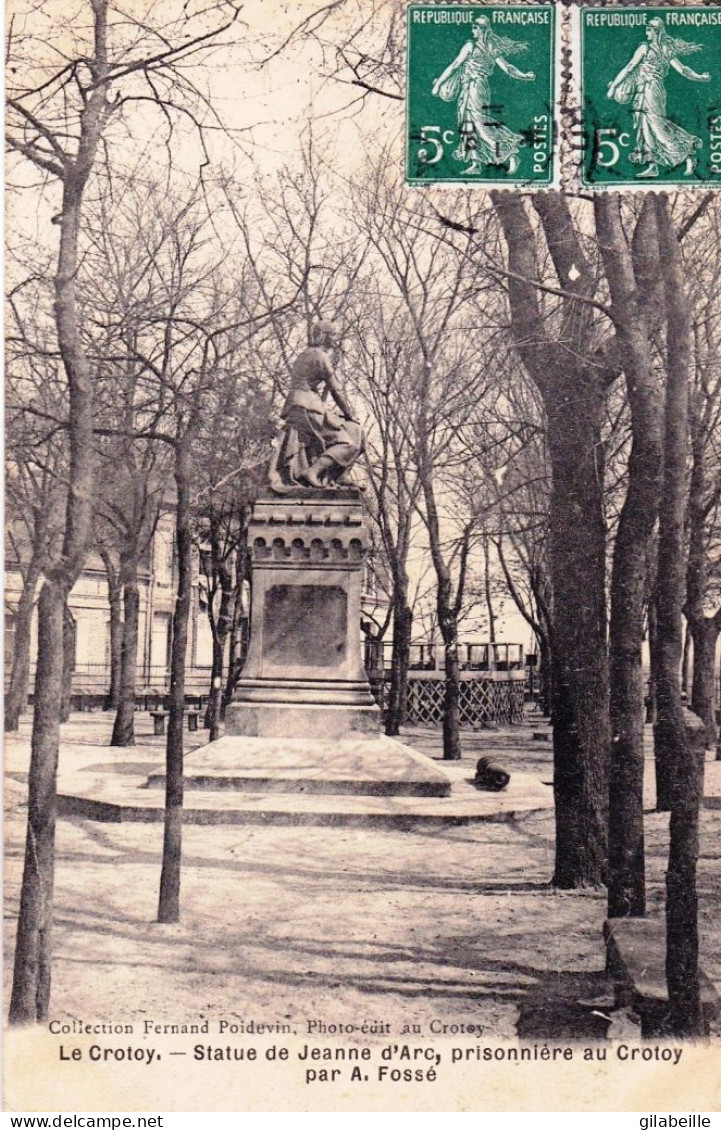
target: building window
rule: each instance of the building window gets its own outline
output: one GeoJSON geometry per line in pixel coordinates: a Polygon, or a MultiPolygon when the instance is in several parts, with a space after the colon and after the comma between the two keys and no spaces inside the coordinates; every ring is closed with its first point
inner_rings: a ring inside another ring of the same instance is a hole
{"type": "Polygon", "coordinates": [[[173,578],[174,544],[174,538],[173,531],[161,526],[156,533],[154,548],[154,569],[156,582],[161,585],[171,585],[173,578]]]}
{"type": "Polygon", "coordinates": [[[156,612],[153,617],[152,628],[151,653],[151,667],[156,668],[166,668],[170,667],[172,623],[170,614],[165,612],[156,612]]]}

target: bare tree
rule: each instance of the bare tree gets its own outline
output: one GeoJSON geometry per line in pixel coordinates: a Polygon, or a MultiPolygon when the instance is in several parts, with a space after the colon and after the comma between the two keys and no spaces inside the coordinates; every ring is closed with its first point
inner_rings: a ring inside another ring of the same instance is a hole
{"type": "Polygon", "coordinates": [[[358,376],[353,385],[369,411],[366,468],[371,491],[372,513],[377,524],[384,556],[391,577],[389,612],[392,616],[392,646],[390,687],[385,713],[385,733],[395,737],[406,717],[408,677],[413,621],[408,563],[413,526],[418,520],[417,510],[421,485],[414,459],[412,432],[407,423],[407,407],[413,388],[412,356],[403,345],[403,320],[396,311],[385,309],[377,278],[369,277],[364,283],[361,301],[364,306],[357,319],[358,376]]]}
{"type": "MultiPolygon", "coordinates": [[[[172,622],[163,860],[161,872],[158,917],[161,922],[178,921],[180,909],[183,785],[183,730],[186,668],[193,574],[192,491],[198,444],[209,414],[205,412],[206,401],[213,398],[236,348],[237,327],[246,323],[245,312],[220,268],[227,253],[218,240],[212,256],[206,243],[211,224],[206,203],[194,189],[186,200],[160,209],[158,237],[153,246],[152,270],[158,281],[158,297],[137,310],[130,333],[125,335],[115,360],[132,366],[132,396],[120,418],[97,431],[133,444],[163,444],[170,454],[175,490],[175,533],[177,584],[172,622]]],[[[129,567],[135,571],[141,546],[132,545],[129,567]]],[[[138,484],[146,484],[145,476],[138,475],[138,484]]]]}
{"type": "Polygon", "coordinates": [[[96,327],[90,349],[97,367],[96,421],[103,434],[97,438],[98,464],[97,535],[107,554],[112,552],[116,584],[120,589],[122,620],[114,633],[120,637],[114,722],[110,745],[127,747],[135,743],[135,694],[138,663],[140,600],[139,570],[152,541],[168,485],[169,453],[165,445],[133,437],[138,421],[153,427],[164,418],[168,397],[162,388],[152,403],[136,348],[142,320],[158,315],[168,294],[157,265],[183,216],[184,203],[179,209],[170,209],[160,185],[138,181],[133,169],[126,173],[115,172],[97,193],[86,213],[86,246],[82,297],[87,319],[96,327]]]}
{"type": "Polygon", "coordinates": [[[20,573],[21,587],[13,620],[13,648],[9,683],[5,704],[5,731],[15,731],[27,703],[30,671],[31,629],[39,581],[47,564],[51,559],[61,533],[58,518],[65,496],[64,474],[66,465],[62,435],[48,433],[47,429],[33,427],[37,422],[25,416],[23,421],[16,419],[8,396],[6,414],[8,429],[6,488],[7,521],[6,525],[7,561],[20,573]]]}
{"type": "Polygon", "coordinates": [[[117,709],[110,744],[119,748],[135,745],[135,696],[138,659],[140,602],[139,567],[150,546],[161,510],[166,489],[166,475],[157,470],[158,454],[157,446],[143,445],[123,437],[120,442],[114,442],[104,454],[111,477],[111,482],[101,482],[98,510],[105,518],[105,526],[113,531],[118,557],[117,583],[122,593],[122,625],[117,709]]]}
{"type": "Polygon", "coordinates": [[[186,74],[180,91],[179,67],[192,53],[195,57],[232,23],[238,11],[224,4],[210,28],[200,19],[203,30],[194,34],[184,17],[181,38],[173,42],[179,27],[156,28],[127,22],[119,12],[117,20],[108,0],[91,0],[80,9],[71,40],[78,53],[55,68],[48,66],[43,37],[56,18],[65,19],[49,2],[35,7],[29,35],[13,37],[9,47],[13,76],[31,77],[26,86],[12,81],[8,92],[9,122],[7,140],[12,151],[59,184],[61,198],[55,219],[60,233],[54,282],[54,305],[57,342],[67,383],[69,470],[63,541],[60,553],[47,565],[38,608],[38,630],[43,642],[38,661],[29,784],[28,826],[10,1011],[11,1023],[26,1023],[46,1019],[50,993],[52,942],[56,779],[63,682],[63,621],[69,593],[82,568],[92,529],[95,457],[94,440],[94,377],[79,329],[77,287],[83,204],[104,134],[112,118],[121,119],[137,98],[151,99],[171,122],[174,92],[188,113],[194,87],[186,74]]]}
{"type": "Polygon", "coordinates": [[[439,246],[426,229],[433,212],[421,202],[411,209],[389,177],[383,154],[364,185],[357,188],[356,224],[373,248],[375,261],[394,290],[394,306],[403,313],[396,325],[404,328],[402,340],[413,374],[404,406],[399,406],[398,427],[408,435],[418,479],[421,510],[436,578],[436,610],[445,656],[444,758],[460,758],[460,674],[457,627],[464,602],[469,556],[478,527],[478,509],[471,496],[450,486],[459,454],[457,446],[460,425],[482,401],[482,390],[490,375],[478,361],[478,294],[484,287],[472,259],[468,234],[460,233],[439,246]]]}
{"type": "Polygon", "coordinates": [[[655,203],[650,196],[643,202],[635,226],[630,247],[622,219],[620,199],[607,196],[595,202],[596,228],[611,299],[610,312],[623,353],[627,392],[631,416],[632,442],[628,463],[627,485],[615,539],[611,585],[610,664],[611,755],[609,791],[609,916],[616,917],[645,914],[645,860],[643,832],[643,701],[644,693],[641,650],[646,604],[647,559],[659,507],[663,450],[663,403],[661,382],[652,362],[652,341],[656,318],[658,274],[658,244],[655,203]]]}
{"type": "Polygon", "coordinates": [[[204,399],[202,446],[194,467],[193,537],[199,549],[200,568],[204,581],[207,614],[212,638],[212,663],[205,723],[212,741],[219,737],[223,706],[223,689],[228,680],[231,663],[227,653],[232,637],[234,623],[238,622],[246,572],[245,562],[249,521],[253,503],[261,488],[267,462],[267,453],[274,428],[271,399],[249,383],[243,358],[238,366],[226,363],[222,377],[204,399]]]}
{"type": "MultiPolygon", "coordinates": [[[[193,517],[198,513],[196,491],[207,500],[257,464],[264,435],[254,435],[249,459],[253,427],[264,416],[267,436],[267,404],[251,381],[254,335],[284,310],[273,306],[249,314],[243,274],[231,278],[225,269],[233,242],[227,231],[219,239],[214,231],[212,201],[193,188],[182,203],[159,206],[160,232],[153,246],[152,269],[158,281],[158,297],[137,311],[131,334],[124,339],[115,363],[133,362],[133,430],[127,421],[109,420],[109,426],[96,429],[101,434],[126,437],[135,444],[149,442],[164,445],[170,453],[175,487],[175,533],[177,584],[172,625],[168,731],[166,749],[166,793],[163,858],[160,883],[158,918],[162,923],[179,920],[182,843],[183,774],[183,732],[186,669],[193,573],[193,517]],[[239,454],[235,465],[216,478],[222,453],[229,454],[231,438],[239,454]]],[[[298,301],[298,287],[288,298],[288,306],[298,301]]]]}
{"type": "Polygon", "coordinates": [[[8,295],[5,401],[6,444],[6,560],[20,573],[21,587],[13,621],[13,649],[9,685],[5,705],[5,730],[16,730],[27,703],[30,673],[31,627],[35,610],[38,585],[45,567],[57,552],[62,534],[61,517],[66,498],[68,454],[64,427],[49,417],[50,412],[62,416],[66,408],[66,394],[57,375],[59,357],[52,328],[52,266],[41,254],[22,245],[8,250],[9,273],[17,280],[8,295]],[[35,415],[32,408],[43,408],[48,415],[35,415]]]}
{"type": "Polygon", "coordinates": [[[601,883],[606,880],[609,730],[605,568],[606,545],[603,500],[602,424],[606,391],[619,372],[619,364],[600,346],[596,326],[597,275],[565,199],[552,194],[533,198],[538,223],[534,226],[521,198],[499,194],[494,201],[508,247],[508,290],[512,333],[525,367],[540,392],[545,410],[549,458],[552,472],[549,555],[553,592],[553,663],[554,791],[556,806],[556,863],[553,882],[562,888],[601,883]],[[544,263],[536,242],[541,237],[556,276],[546,283],[544,263]],[[556,295],[557,306],[552,305],[546,286],[556,295]]]}
{"type": "MultiPolygon", "coordinates": [[[[660,290],[657,214],[651,197],[624,216],[619,198],[597,197],[594,206],[597,252],[575,223],[569,203],[559,197],[533,201],[557,278],[552,285],[564,313],[562,339],[573,343],[574,365],[582,367],[574,382],[574,412],[564,417],[556,437],[553,421],[557,394],[564,385],[560,403],[567,403],[567,375],[540,369],[536,378],[545,400],[554,481],[551,510],[551,544],[569,535],[568,501],[577,512],[576,529],[589,523],[598,530],[594,573],[581,557],[575,560],[581,577],[595,577],[594,590],[601,596],[603,581],[601,551],[606,545],[604,499],[587,478],[587,505],[579,505],[578,484],[569,490],[570,444],[579,444],[594,461],[597,484],[603,481],[603,449],[599,414],[615,376],[624,371],[630,413],[631,445],[613,548],[610,645],[610,778],[609,912],[614,915],[645,913],[643,825],[643,692],[641,653],[648,593],[648,565],[660,495],[663,436],[661,379],[653,347],[663,318],[660,290]],[[593,419],[577,412],[578,398],[588,395],[593,419]],[[612,334],[598,317],[600,311],[612,322],[612,334]],[[567,493],[566,501],[556,498],[557,484],[567,493]],[[611,303],[601,300],[606,287],[611,303]]],[[[528,309],[539,311],[540,296],[515,281],[516,274],[534,282],[537,290],[550,289],[540,277],[531,252],[521,244],[522,221],[518,205],[498,199],[496,205],[509,241],[509,295],[516,336],[532,330],[528,309]]],[[[579,844],[596,835],[596,881],[604,878],[606,748],[600,747],[586,765],[601,820],[581,833],[579,844]]],[[[574,560],[567,547],[561,554],[551,554],[554,597],[554,652],[569,655],[584,641],[563,638],[565,615],[574,615],[565,603],[567,568],[574,560]]],[[[588,686],[554,685],[554,704],[568,695],[577,710],[589,707],[588,686]]],[[[526,364],[539,363],[537,335],[531,347],[518,345],[526,364]]],[[[588,868],[589,855],[565,859],[563,871],[588,868]]],[[[687,232],[700,214],[697,208],[683,224],[687,232]]],[[[600,633],[596,638],[598,663],[605,654],[600,633]]],[[[564,770],[557,763],[557,780],[562,782],[564,770]]],[[[603,701],[595,702],[594,711],[604,709],[603,701]]],[[[554,749],[558,726],[554,711],[554,749]]],[[[565,763],[569,770],[577,757],[565,763]]]]}
{"type": "Polygon", "coordinates": [[[109,614],[109,686],[104,702],[104,710],[117,710],[120,699],[123,635],[123,587],[120,578],[120,567],[118,556],[113,550],[112,546],[103,541],[96,529],[95,540],[105,571],[108,596],[109,614]]]}
{"type": "MultiPolygon", "coordinates": [[[[58,178],[62,186],[59,251],[55,281],[55,295],[58,343],[68,383],[69,403],[69,484],[62,552],[47,568],[38,609],[38,633],[43,642],[38,658],[29,788],[28,824],[10,1015],[11,1023],[46,1019],[50,993],[52,906],[54,867],[55,791],[62,697],[63,653],[63,621],[67,597],[81,569],[91,531],[94,464],[93,437],[92,376],[77,328],[76,282],[82,201],[109,112],[108,79],[107,2],[92,0],[93,43],[84,83],[79,83],[84,96],[73,153],[63,135],[65,131],[43,123],[44,96],[37,107],[38,90],[14,91],[8,102],[15,119],[8,143],[38,168],[58,178]]],[[[61,76],[56,82],[67,85],[61,76]]]]}
{"type": "Polygon", "coordinates": [[[666,336],[667,368],[663,494],[660,517],[657,599],[659,645],[657,730],[671,769],[671,815],[666,909],[667,941],[666,969],[672,1027],[676,1035],[699,1036],[704,1035],[698,972],[698,900],[696,882],[698,851],[698,820],[703,778],[703,765],[698,763],[696,751],[687,739],[680,687],[680,668],[682,653],[682,610],[685,592],[685,516],[687,496],[686,473],[689,437],[689,380],[691,361],[692,322],[678,238],[666,199],[659,198],[656,204],[667,326],[666,336]]]}
{"type": "Polygon", "coordinates": [[[688,511],[688,555],[686,603],[684,609],[688,623],[688,633],[693,641],[693,671],[691,683],[691,708],[705,723],[707,748],[715,748],[718,731],[716,721],[716,658],[718,639],[721,632],[721,603],[719,599],[719,505],[721,501],[721,451],[719,447],[719,423],[721,419],[721,361],[717,312],[721,279],[721,255],[719,249],[719,221],[721,211],[715,203],[684,246],[685,274],[690,286],[693,317],[693,384],[690,407],[691,457],[688,511]]]}
{"type": "MultiPolygon", "coordinates": [[[[537,390],[513,355],[511,344],[504,332],[497,346],[495,365],[497,376],[497,391],[492,403],[486,404],[480,434],[476,435],[470,452],[480,464],[487,492],[494,503],[485,520],[485,536],[493,545],[501,574],[496,584],[503,588],[535,635],[540,657],[540,701],[545,712],[550,708],[551,651],[553,598],[548,559],[550,480],[543,414],[537,390]]],[[[484,580],[485,594],[493,582],[486,565],[484,580]]]]}

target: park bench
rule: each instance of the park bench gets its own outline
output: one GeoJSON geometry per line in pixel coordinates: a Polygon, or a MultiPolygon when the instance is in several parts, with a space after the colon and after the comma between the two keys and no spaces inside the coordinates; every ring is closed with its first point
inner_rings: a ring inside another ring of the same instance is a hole
{"type": "Polygon", "coordinates": [[[150,711],[153,722],[153,734],[159,736],[164,735],[165,731],[165,721],[168,715],[164,710],[150,711]]]}
{"type": "MultiPolygon", "coordinates": [[[[153,733],[157,736],[161,736],[165,734],[165,722],[168,716],[168,711],[159,710],[150,712],[153,720],[153,733]]],[[[199,710],[187,710],[187,720],[189,732],[197,732],[198,726],[199,710]]]]}
{"type": "MultiPolygon", "coordinates": [[[[667,1025],[669,1006],[665,969],[666,951],[666,931],[664,922],[645,918],[613,918],[605,921],[604,928],[608,959],[607,968],[613,983],[616,1008],[631,1006],[641,1019],[641,1034],[645,1039],[668,1035],[667,1025]]],[[[701,1002],[706,1028],[719,1013],[719,996],[708,976],[701,969],[699,973],[701,1002]]]]}
{"type": "Polygon", "coordinates": [[[81,691],[71,694],[70,705],[71,710],[83,713],[93,713],[103,708],[104,696],[91,691],[81,691]]]}

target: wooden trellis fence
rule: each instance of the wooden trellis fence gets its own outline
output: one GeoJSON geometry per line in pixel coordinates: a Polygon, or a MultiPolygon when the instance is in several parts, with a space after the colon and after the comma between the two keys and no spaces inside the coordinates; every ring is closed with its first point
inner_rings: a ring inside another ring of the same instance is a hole
{"type": "MultiPolygon", "coordinates": [[[[486,724],[519,723],[523,720],[524,698],[524,679],[492,679],[466,675],[461,678],[460,691],[460,711],[461,727],[480,727],[486,724]]],[[[442,677],[415,676],[410,674],[408,689],[408,721],[415,724],[438,725],[442,724],[445,682],[442,677]]],[[[371,678],[372,690],[382,710],[386,708],[389,684],[388,672],[382,677],[371,678]]]]}

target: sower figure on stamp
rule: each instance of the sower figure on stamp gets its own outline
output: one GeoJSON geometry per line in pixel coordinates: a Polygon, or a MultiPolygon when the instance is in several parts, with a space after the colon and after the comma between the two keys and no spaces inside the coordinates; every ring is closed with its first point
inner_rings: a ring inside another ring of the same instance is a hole
{"type": "Polygon", "coordinates": [[[473,22],[473,41],[466,42],[456,58],[433,83],[432,94],[447,102],[456,99],[460,142],[452,157],[459,161],[472,161],[465,173],[480,173],[482,164],[498,166],[508,162],[508,171],[511,176],[517,171],[519,164],[518,151],[525,143],[522,135],[514,133],[496,119],[492,109],[489,79],[496,65],[510,77],[524,81],[534,81],[535,73],[522,71],[506,60],[505,55],[527,51],[527,45],[496,34],[492,29],[487,16],[480,16],[473,22]]]}
{"type": "Polygon", "coordinates": [[[361,428],[335,379],[330,353],[339,338],[336,327],[330,321],[320,321],[311,327],[311,344],[296,358],[291,371],[291,386],[282,412],[285,428],[271,463],[269,480],[273,490],[284,493],[299,485],[325,489],[352,484],[348,474],[362,452],[364,440],[361,428]],[[340,411],[335,410],[321,393],[327,393],[340,411]]]}
{"type": "Polygon", "coordinates": [[[691,81],[707,82],[711,79],[708,73],[698,73],[680,61],[678,56],[690,54],[702,49],[700,45],[669,36],[661,19],[654,18],[649,21],[646,33],[648,42],[638,48],[629,62],[609,85],[608,97],[622,104],[632,101],[636,138],[634,150],[630,156],[631,162],[648,166],[636,176],[640,178],[656,178],[659,174],[659,166],[673,168],[685,162],[685,175],[691,175],[696,169],[697,151],[702,145],[702,140],[684,129],[667,117],[665,80],[670,68],[691,81]]]}

